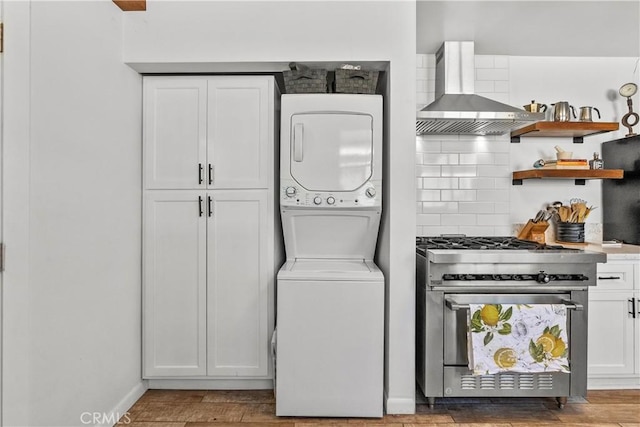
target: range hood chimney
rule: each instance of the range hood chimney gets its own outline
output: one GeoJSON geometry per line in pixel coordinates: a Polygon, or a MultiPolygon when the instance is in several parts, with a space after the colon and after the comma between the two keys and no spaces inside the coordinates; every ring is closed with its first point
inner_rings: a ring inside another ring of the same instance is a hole
{"type": "Polygon", "coordinates": [[[544,113],[532,113],[483,97],[474,94],[475,71],[474,56],[474,41],[445,41],[436,54],[436,71],[435,94],[436,100],[417,112],[416,129],[416,134],[461,134],[484,135],[500,135],[544,119],[544,113]]]}

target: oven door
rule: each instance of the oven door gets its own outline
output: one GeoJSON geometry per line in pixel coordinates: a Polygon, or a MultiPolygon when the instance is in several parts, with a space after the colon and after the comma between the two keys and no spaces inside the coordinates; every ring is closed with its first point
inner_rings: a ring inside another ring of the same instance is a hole
{"type": "MultiPolygon", "coordinates": [[[[546,294],[495,294],[491,293],[477,294],[457,293],[459,294],[445,294],[445,303],[443,308],[444,328],[444,366],[468,366],[467,340],[468,316],[468,304],[570,304],[570,293],[546,294]]],[[[566,324],[566,330],[570,331],[570,325],[566,324]]],[[[566,320],[569,324],[569,315],[566,320]]]]}

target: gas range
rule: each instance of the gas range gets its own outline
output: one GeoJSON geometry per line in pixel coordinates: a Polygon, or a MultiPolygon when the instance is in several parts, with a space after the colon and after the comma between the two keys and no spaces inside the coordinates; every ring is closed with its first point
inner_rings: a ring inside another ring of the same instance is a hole
{"type": "Polygon", "coordinates": [[[543,396],[555,396],[561,408],[569,396],[584,396],[586,392],[586,356],[588,312],[588,288],[596,284],[596,263],[606,262],[606,255],[573,248],[542,244],[506,236],[474,237],[457,235],[440,237],[417,237],[416,242],[416,284],[417,380],[430,405],[434,406],[436,397],[543,396]],[[571,374],[557,373],[505,373],[475,377],[469,372],[466,342],[468,331],[469,304],[564,304],[570,313],[566,328],[570,337],[571,374]]]}

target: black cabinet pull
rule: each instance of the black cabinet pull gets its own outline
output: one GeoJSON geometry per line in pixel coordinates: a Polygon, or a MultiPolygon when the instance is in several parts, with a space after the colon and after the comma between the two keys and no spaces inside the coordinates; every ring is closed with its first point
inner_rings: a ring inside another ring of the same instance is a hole
{"type": "Polygon", "coordinates": [[[208,216],[211,217],[213,212],[212,207],[212,197],[210,196],[208,196],[208,216]]]}
{"type": "Polygon", "coordinates": [[[203,167],[202,163],[199,163],[198,166],[198,180],[199,184],[202,184],[203,182],[203,167]]]}
{"type": "Polygon", "coordinates": [[[208,182],[210,186],[213,182],[213,166],[214,165],[210,164],[208,166],[208,182]]]}
{"type": "Polygon", "coordinates": [[[632,298],[627,301],[631,303],[631,311],[629,311],[629,315],[630,313],[635,320],[636,316],[635,299],[636,298],[632,298]]]}
{"type": "Polygon", "coordinates": [[[620,280],[621,278],[622,277],[616,276],[608,276],[600,277],[599,275],[598,280],[620,280]]]}
{"type": "Polygon", "coordinates": [[[201,196],[198,196],[198,201],[199,213],[199,217],[202,217],[203,215],[203,208],[202,204],[203,200],[201,196]]]}

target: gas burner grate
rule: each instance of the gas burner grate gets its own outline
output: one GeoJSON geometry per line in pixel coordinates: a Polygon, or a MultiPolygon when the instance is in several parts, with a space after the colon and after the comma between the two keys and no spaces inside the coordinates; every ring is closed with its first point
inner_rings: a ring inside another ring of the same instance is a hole
{"type": "Polygon", "coordinates": [[[553,246],[506,236],[443,236],[437,237],[421,236],[416,238],[416,247],[423,249],[441,249],[464,250],[531,250],[535,251],[554,250],[560,250],[575,251],[575,249],[568,249],[561,246],[553,246]]]}

